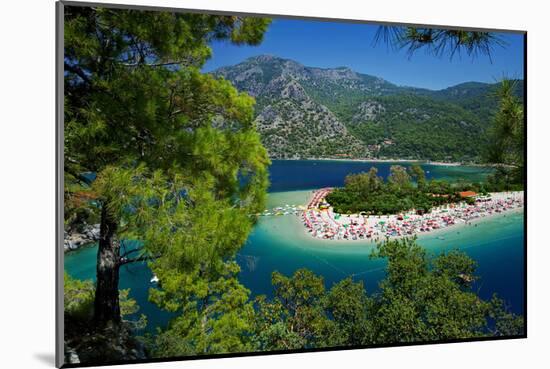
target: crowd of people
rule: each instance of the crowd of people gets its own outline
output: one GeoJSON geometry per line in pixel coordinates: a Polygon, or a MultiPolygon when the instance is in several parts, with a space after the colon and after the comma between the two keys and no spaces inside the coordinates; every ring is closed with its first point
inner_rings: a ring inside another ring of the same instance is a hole
{"type": "Polygon", "coordinates": [[[411,236],[420,233],[429,232],[459,224],[468,224],[477,219],[523,207],[523,192],[512,192],[492,193],[488,196],[478,196],[472,205],[466,202],[454,203],[432,209],[429,213],[419,214],[414,210],[400,214],[379,216],[362,214],[343,215],[334,212],[332,207],[325,200],[326,195],[331,192],[330,187],[314,191],[306,210],[302,212],[302,220],[309,233],[315,238],[337,240],[359,240],[370,239],[376,241],[389,237],[411,236]]]}

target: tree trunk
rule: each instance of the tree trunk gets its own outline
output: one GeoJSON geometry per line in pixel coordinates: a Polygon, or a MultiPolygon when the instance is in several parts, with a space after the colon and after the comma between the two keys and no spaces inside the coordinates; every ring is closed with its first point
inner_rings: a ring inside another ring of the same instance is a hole
{"type": "Polygon", "coordinates": [[[119,286],[119,272],[120,246],[118,240],[115,239],[115,234],[117,227],[117,223],[107,210],[107,204],[103,204],[101,213],[100,234],[99,244],[97,258],[97,265],[96,274],[97,280],[94,307],[94,318],[96,323],[100,326],[104,326],[110,323],[117,325],[121,322],[118,284],[119,286]]]}

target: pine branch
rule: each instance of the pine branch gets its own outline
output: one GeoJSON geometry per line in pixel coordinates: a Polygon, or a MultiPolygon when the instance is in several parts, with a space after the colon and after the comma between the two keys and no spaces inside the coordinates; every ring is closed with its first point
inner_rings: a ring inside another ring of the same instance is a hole
{"type": "Polygon", "coordinates": [[[143,251],[143,248],[135,248],[137,249],[132,249],[128,251],[127,251],[120,256],[121,259],[125,259],[128,256],[136,252],[143,251]]]}
{"type": "Polygon", "coordinates": [[[91,84],[91,80],[90,79],[82,69],[77,66],[74,66],[69,64],[65,62],[64,65],[65,70],[75,74],[81,78],[85,83],[90,84],[91,84]]]}
{"type": "Polygon", "coordinates": [[[196,58],[189,56],[185,58],[180,60],[171,60],[163,62],[151,63],[143,63],[144,58],[140,61],[133,63],[120,63],[127,67],[136,67],[142,65],[150,67],[159,67],[177,65],[187,66],[196,65],[200,62],[196,58]]]}
{"type": "Polygon", "coordinates": [[[161,256],[159,255],[145,255],[141,256],[132,258],[121,257],[118,264],[121,266],[131,263],[145,261],[149,261],[157,259],[161,256]]]}

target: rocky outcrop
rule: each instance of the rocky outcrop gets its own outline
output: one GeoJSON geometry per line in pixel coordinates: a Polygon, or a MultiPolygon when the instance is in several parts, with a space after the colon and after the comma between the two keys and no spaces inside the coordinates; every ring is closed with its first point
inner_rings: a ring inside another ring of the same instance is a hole
{"type": "Polygon", "coordinates": [[[347,67],[327,68],[309,67],[292,60],[261,54],[235,65],[220,68],[212,72],[214,76],[227,79],[239,90],[256,97],[255,123],[270,157],[275,159],[316,158],[355,158],[376,157],[434,160],[448,160],[473,161],[479,158],[486,139],[485,133],[496,108],[494,98],[483,98],[495,85],[480,83],[467,83],[439,91],[396,85],[376,76],[356,72],[347,67]]]}
{"type": "Polygon", "coordinates": [[[100,232],[99,223],[94,225],[84,225],[80,231],[65,231],[64,236],[64,251],[69,251],[79,249],[79,248],[88,244],[96,242],[99,240],[100,232]]]}
{"type": "Polygon", "coordinates": [[[357,107],[357,111],[352,118],[352,122],[357,123],[361,123],[367,121],[372,121],[376,119],[380,115],[384,113],[386,109],[382,104],[376,101],[364,101],[357,107]]]}
{"type": "Polygon", "coordinates": [[[327,107],[316,102],[309,97],[301,85],[295,80],[291,80],[282,85],[278,99],[273,99],[271,103],[265,107],[257,117],[255,123],[258,130],[262,137],[262,142],[268,149],[270,156],[277,159],[326,157],[344,155],[352,155],[356,157],[363,157],[367,155],[367,150],[361,142],[349,134],[345,126],[327,107]]]}
{"type": "Polygon", "coordinates": [[[76,351],[65,342],[65,357],[64,362],[68,364],[81,364],[80,359],[76,351]]]}
{"type": "Polygon", "coordinates": [[[129,361],[142,360],[148,357],[144,344],[134,336],[131,330],[124,325],[118,326],[110,326],[102,328],[95,327],[91,322],[80,321],[65,325],[67,329],[65,337],[65,364],[78,364],[87,365],[113,363],[124,361],[129,361]]]}
{"type": "Polygon", "coordinates": [[[318,82],[342,83],[346,81],[356,83],[360,81],[359,75],[347,68],[325,69],[306,67],[294,61],[264,55],[249,59],[245,62],[235,66],[217,69],[214,74],[230,80],[236,88],[252,95],[257,99],[255,124],[262,138],[262,142],[267,149],[270,157],[275,159],[333,157],[368,157],[368,150],[362,142],[350,134],[345,126],[327,106],[315,100],[305,86],[318,82]]]}

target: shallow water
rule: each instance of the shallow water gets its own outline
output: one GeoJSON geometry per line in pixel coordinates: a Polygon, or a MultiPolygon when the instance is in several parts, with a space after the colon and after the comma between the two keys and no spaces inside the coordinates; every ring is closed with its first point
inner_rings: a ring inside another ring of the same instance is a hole
{"type": "MultiPolygon", "coordinates": [[[[136,263],[123,266],[120,271],[120,280],[119,289],[131,288],[130,297],[135,298],[140,307],[140,311],[135,315],[136,320],[142,314],[146,314],[148,322],[147,329],[154,332],[156,326],[164,326],[173,314],[161,310],[154,304],[148,301],[149,289],[155,285],[149,283],[153,275],[145,263],[136,263]]],[[[75,278],[84,279],[95,279],[97,251],[97,246],[92,246],[73,251],[65,255],[65,271],[75,278]]]]}
{"type": "MultiPolygon", "coordinates": [[[[256,294],[271,294],[270,276],[274,269],[289,275],[299,268],[305,267],[324,276],[327,286],[351,275],[357,280],[363,280],[368,292],[376,290],[378,281],[384,276],[385,260],[369,258],[375,244],[370,241],[337,241],[316,239],[307,234],[297,215],[278,216],[262,217],[239,254],[240,262],[242,268],[241,281],[256,294]]],[[[461,249],[478,262],[477,274],[482,277],[474,286],[484,298],[488,298],[495,292],[505,299],[515,312],[521,313],[523,308],[523,212],[515,212],[483,220],[470,226],[455,226],[441,231],[434,235],[428,233],[419,235],[418,241],[432,256],[453,249],[461,249]]],[[[295,191],[271,194],[269,206],[305,203],[311,191],[295,191]]]]}
{"type": "MultiPolygon", "coordinates": [[[[375,245],[369,241],[361,242],[316,240],[307,234],[296,215],[261,217],[247,241],[236,257],[242,269],[240,281],[250,289],[253,295],[271,294],[271,274],[275,269],[288,275],[300,268],[308,268],[324,277],[327,287],[351,274],[355,280],[363,280],[368,293],[375,291],[379,280],[384,277],[385,261],[368,257],[375,245]]],[[[476,226],[452,227],[436,235],[427,234],[419,236],[419,242],[430,254],[435,254],[458,247],[478,262],[478,274],[482,277],[474,286],[484,298],[488,298],[495,292],[504,298],[514,312],[523,313],[523,264],[523,213],[519,212],[485,220],[476,226]]],[[[312,188],[342,185],[345,175],[369,170],[370,166],[377,166],[380,176],[387,177],[391,163],[377,163],[334,161],[274,161],[270,169],[271,185],[268,201],[268,209],[287,204],[292,205],[305,204],[312,188]]],[[[148,331],[165,324],[171,316],[148,301],[148,290],[153,286],[150,282],[152,275],[145,264],[126,265],[121,271],[120,288],[131,288],[131,296],[137,300],[143,313],[148,317],[148,331]]],[[[82,279],[95,278],[96,247],[90,247],[65,255],[65,270],[74,277],[82,279]]],[[[464,179],[474,181],[481,181],[491,172],[487,168],[422,165],[428,177],[451,180],[464,179]]]]}

